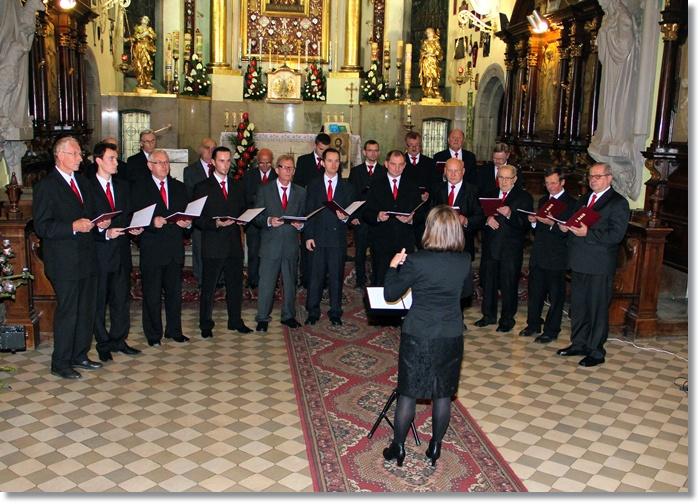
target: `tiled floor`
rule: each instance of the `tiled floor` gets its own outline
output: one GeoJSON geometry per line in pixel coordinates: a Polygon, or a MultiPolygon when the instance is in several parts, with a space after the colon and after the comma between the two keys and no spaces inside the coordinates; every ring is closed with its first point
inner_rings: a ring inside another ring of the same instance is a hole
{"type": "MultiPolygon", "coordinates": [[[[102,371],[84,372],[80,381],[61,380],[48,374],[51,348],[45,344],[39,351],[1,355],[0,364],[16,366],[14,375],[0,374],[7,382],[0,395],[0,491],[157,492],[231,491],[310,492],[312,487],[284,341],[276,318],[267,334],[240,335],[220,328],[212,340],[202,340],[196,327],[197,306],[188,306],[183,313],[185,332],[193,339],[184,345],[167,341],[160,349],[146,346],[140,333],[140,312],[135,311],[131,342],[145,351],[136,358],[119,354],[102,371]]],[[[465,335],[465,356],[459,397],[531,491],[579,492],[584,491],[688,491],[688,397],[673,384],[675,378],[687,375],[687,363],[666,354],[646,352],[612,341],[608,343],[607,363],[587,370],[576,365],[577,359],[554,356],[558,344],[539,345],[526,338],[494,332],[495,326],[479,329],[472,325],[479,316],[475,307],[466,312],[470,329],[465,335]]],[[[653,345],[687,356],[687,341],[654,341],[653,345]]],[[[225,327],[223,304],[216,304],[217,328],[225,327]]],[[[244,319],[252,326],[255,307],[246,305],[244,319]]]]}

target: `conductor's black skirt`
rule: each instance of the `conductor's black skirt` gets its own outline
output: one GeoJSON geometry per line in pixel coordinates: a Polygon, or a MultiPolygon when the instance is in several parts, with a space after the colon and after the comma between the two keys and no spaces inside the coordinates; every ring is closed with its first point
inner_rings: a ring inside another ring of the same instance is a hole
{"type": "Polygon", "coordinates": [[[400,340],[398,374],[398,390],[399,394],[415,398],[441,398],[453,396],[457,391],[463,353],[463,337],[430,339],[416,337],[402,332],[400,340]]]}

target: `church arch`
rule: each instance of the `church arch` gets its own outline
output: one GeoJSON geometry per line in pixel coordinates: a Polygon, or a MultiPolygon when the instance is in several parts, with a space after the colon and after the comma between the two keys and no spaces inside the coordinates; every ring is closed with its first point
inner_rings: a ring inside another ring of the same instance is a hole
{"type": "Polygon", "coordinates": [[[505,76],[502,67],[497,64],[491,64],[485,71],[480,80],[475,103],[474,120],[474,152],[478,160],[489,160],[492,147],[497,137],[501,103],[504,95],[505,76]]]}

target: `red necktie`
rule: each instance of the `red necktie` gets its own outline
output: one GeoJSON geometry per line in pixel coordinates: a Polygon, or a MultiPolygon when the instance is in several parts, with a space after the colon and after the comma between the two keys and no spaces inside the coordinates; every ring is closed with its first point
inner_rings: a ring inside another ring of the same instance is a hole
{"type": "Polygon", "coordinates": [[[455,194],[454,195],[455,187],[454,185],[451,185],[451,190],[448,197],[448,204],[449,206],[453,206],[454,202],[454,198],[455,194]]]}
{"type": "Polygon", "coordinates": [[[215,169],[215,167],[213,163],[209,163],[208,166],[208,176],[211,176],[215,169]]]}
{"type": "Polygon", "coordinates": [[[327,197],[328,202],[333,200],[333,193],[332,182],[330,179],[328,182],[327,197]]]}
{"type": "Polygon", "coordinates": [[[71,178],[70,183],[71,188],[75,194],[82,206],[83,200],[81,195],[77,187],[73,178],[71,178]]]}
{"type": "Polygon", "coordinates": [[[458,152],[454,152],[453,155],[453,157],[458,159],[459,157],[458,152]]]}
{"type": "Polygon", "coordinates": [[[115,209],[115,205],[112,192],[110,186],[110,182],[107,182],[106,187],[106,197],[109,203],[111,210],[114,211],[115,209]]]}
{"type": "Polygon", "coordinates": [[[283,210],[286,210],[288,201],[287,194],[287,188],[289,187],[284,187],[283,185],[282,189],[283,193],[281,201],[281,203],[283,210]]]}
{"type": "Polygon", "coordinates": [[[220,183],[222,190],[223,195],[225,200],[227,200],[228,196],[228,194],[226,188],[226,180],[220,182],[220,183]]]}
{"type": "Polygon", "coordinates": [[[502,199],[501,197],[502,203],[504,203],[507,196],[507,192],[503,191],[505,192],[502,192],[502,199]]]}
{"type": "Polygon", "coordinates": [[[414,166],[416,166],[417,162],[417,156],[411,156],[412,164],[414,166]]]}
{"type": "Polygon", "coordinates": [[[597,198],[597,195],[594,193],[591,198],[587,207],[590,208],[594,205],[597,198]]]}
{"type": "Polygon", "coordinates": [[[317,158],[317,162],[316,167],[319,172],[322,170],[321,165],[321,158],[317,158]]]}
{"type": "Polygon", "coordinates": [[[266,171],[263,175],[262,180],[262,184],[265,185],[268,183],[268,174],[266,171]]]}
{"type": "Polygon", "coordinates": [[[165,188],[165,182],[161,180],[160,185],[160,194],[163,201],[167,209],[168,206],[167,195],[165,188]]]}
{"type": "Polygon", "coordinates": [[[372,176],[373,174],[373,166],[375,165],[367,165],[368,170],[369,174],[369,176],[372,176]]]}
{"type": "Polygon", "coordinates": [[[397,201],[398,193],[397,179],[393,179],[393,199],[397,201]]]}

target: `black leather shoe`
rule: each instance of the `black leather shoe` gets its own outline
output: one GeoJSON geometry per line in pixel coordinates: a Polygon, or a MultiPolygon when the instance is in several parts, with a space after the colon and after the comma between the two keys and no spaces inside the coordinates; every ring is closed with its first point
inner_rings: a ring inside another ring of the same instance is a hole
{"type": "Polygon", "coordinates": [[[127,355],[135,355],[141,353],[141,350],[135,348],[128,345],[128,344],[124,343],[122,347],[118,350],[117,351],[127,355]]]}
{"type": "Polygon", "coordinates": [[[291,319],[286,319],[281,321],[282,324],[292,329],[295,329],[301,327],[301,324],[294,318],[289,318],[291,319]]]}
{"type": "Polygon", "coordinates": [[[89,360],[91,359],[87,359],[77,362],[73,362],[71,365],[72,367],[82,369],[89,370],[93,370],[97,369],[102,368],[102,364],[100,362],[89,360]]]}
{"type": "Polygon", "coordinates": [[[239,324],[241,325],[235,326],[230,326],[229,324],[228,329],[230,330],[234,330],[242,334],[252,333],[252,330],[243,323],[239,324]]]}
{"type": "Polygon", "coordinates": [[[71,368],[67,368],[59,370],[51,368],[51,374],[60,378],[69,379],[77,379],[81,378],[81,374],[73,369],[71,368]]]}
{"type": "Polygon", "coordinates": [[[154,346],[157,347],[161,346],[161,344],[160,340],[157,340],[153,341],[149,340],[148,343],[149,346],[154,347],[154,346]]]}
{"type": "Polygon", "coordinates": [[[343,324],[341,318],[339,317],[330,317],[330,321],[333,326],[340,326],[343,324]]]}
{"type": "Polygon", "coordinates": [[[98,351],[98,356],[100,361],[105,362],[113,360],[112,352],[108,351],[98,351]]]}
{"type": "Polygon", "coordinates": [[[519,336],[521,336],[528,337],[540,332],[540,330],[539,329],[535,329],[528,326],[519,332],[519,336]]]}
{"type": "Polygon", "coordinates": [[[176,342],[183,343],[189,341],[189,337],[188,337],[184,335],[179,335],[181,336],[175,337],[165,336],[166,338],[171,339],[176,342]]]}
{"type": "Polygon", "coordinates": [[[436,442],[431,439],[427,450],[426,451],[426,456],[431,462],[431,466],[435,467],[437,459],[439,459],[441,452],[441,442],[436,442]]]}
{"type": "Polygon", "coordinates": [[[564,356],[586,356],[587,354],[583,350],[579,349],[576,348],[570,345],[570,346],[557,350],[557,355],[564,356]]]}
{"type": "Polygon", "coordinates": [[[264,321],[261,321],[257,323],[256,327],[256,331],[259,332],[267,332],[268,330],[268,322],[264,321]]]}
{"type": "Polygon", "coordinates": [[[510,332],[513,328],[513,326],[511,325],[503,325],[499,324],[496,330],[498,332],[510,332]]]}
{"type": "Polygon", "coordinates": [[[585,367],[591,367],[596,366],[605,362],[605,360],[603,357],[599,358],[592,357],[590,356],[585,356],[579,363],[580,366],[585,367]]]}
{"type": "Polygon", "coordinates": [[[538,343],[543,343],[541,344],[549,343],[557,339],[557,336],[552,336],[543,334],[539,336],[533,340],[538,343]]]}
{"type": "Polygon", "coordinates": [[[484,327],[490,325],[496,324],[496,321],[488,318],[484,317],[475,322],[475,326],[480,327],[484,327]]]}
{"type": "Polygon", "coordinates": [[[308,316],[305,322],[305,325],[314,325],[318,322],[319,318],[317,317],[308,316]]]}
{"type": "Polygon", "coordinates": [[[212,338],[213,336],[213,334],[211,330],[202,330],[201,333],[202,338],[212,338]]]}
{"type": "Polygon", "coordinates": [[[396,459],[398,467],[401,467],[403,463],[406,454],[405,450],[404,445],[393,441],[388,447],[383,450],[383,456],[385,460],[390,461],[396,459]]]}

